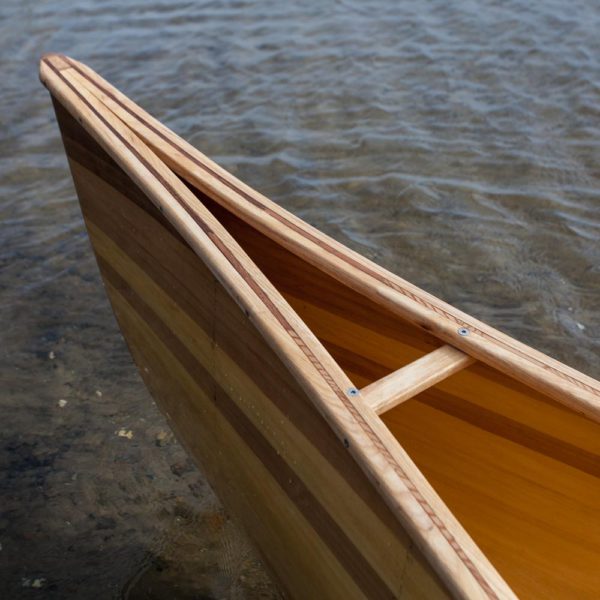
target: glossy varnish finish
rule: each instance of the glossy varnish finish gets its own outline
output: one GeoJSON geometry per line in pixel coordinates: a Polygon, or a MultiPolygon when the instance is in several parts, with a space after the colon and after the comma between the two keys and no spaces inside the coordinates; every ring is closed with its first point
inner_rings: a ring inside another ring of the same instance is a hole
{"type": "Polygon", "coordinates": [[[510,586],[522,597],[593,598],[600,584],[598,383],[466,316],[344,248],[252,191],[180,140],[83,65],[64,57],[50,56],[42,61],[41,75],[52,94],[88,230],[115,313],[145,381],[173,427],[233,515],[243,522],[284,590],[292,597],[513,597],[510,586]],[[349,391],[364,387],[362,396],[349,391]]]}

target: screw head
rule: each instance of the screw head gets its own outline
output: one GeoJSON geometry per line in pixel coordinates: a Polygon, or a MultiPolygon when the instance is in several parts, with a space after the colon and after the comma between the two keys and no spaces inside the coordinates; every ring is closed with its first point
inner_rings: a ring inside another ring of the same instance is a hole
{"type": "Polygon", "coordinates": [[[470,330],[469,329],[464,327],[461,327],[457,330],[459,335],[463,336],[467,336],[470,334],[470,330]]]}
{"type": "Polygon", "coordinates": [[[347,390],[347,394],[350,396],[354,397],[359,395],[359,391],[357,388],[353,387],[352,387],[347,390]]]}

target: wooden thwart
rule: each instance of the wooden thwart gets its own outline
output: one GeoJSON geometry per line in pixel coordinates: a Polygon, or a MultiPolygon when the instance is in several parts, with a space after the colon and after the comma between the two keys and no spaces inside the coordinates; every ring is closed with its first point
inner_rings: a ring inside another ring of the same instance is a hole
{"type": "Polygon", "coordinates": [[[476,359],[451,346],[445,345],[432,352],[380,379],[362,389],[361,394],[364,402],[378,414],[382,414],[403,402],[411,398],[442,380],[474,363],[476,359]]]}

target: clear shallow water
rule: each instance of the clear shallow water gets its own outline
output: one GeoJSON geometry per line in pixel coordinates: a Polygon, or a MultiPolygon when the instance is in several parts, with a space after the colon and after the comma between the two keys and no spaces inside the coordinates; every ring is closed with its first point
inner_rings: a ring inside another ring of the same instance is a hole
{"type": "Polygon", "coordinates": [[[172,128],[256,188],[331,235],[436,295],[595,377],[600,375],[600,12],[594,0],[523,2],[387,2],[287,3],[22,2],[5,0],[0,9],[0,57],[3,72],[0,119],[0,382],[0,596],[10,598],[274,598],[278,597],[245,540],[223,514],[203,479],[170,436],[137,375],[109,309],[84,230],[47,93],[36,79],[40,53],[59,50],[87,63],[172,128]]]}

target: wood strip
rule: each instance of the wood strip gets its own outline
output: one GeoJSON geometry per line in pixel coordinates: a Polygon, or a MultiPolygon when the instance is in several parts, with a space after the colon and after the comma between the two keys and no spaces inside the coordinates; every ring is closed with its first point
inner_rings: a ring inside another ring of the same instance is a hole
{"type": "Polygon", "coordinates": [[[455,373],[474,363],[476,359],[451,346],[445,345],[441,347],[362,389],[360,393],[363,401],[379,415],[407,400],[455,373]]]}

